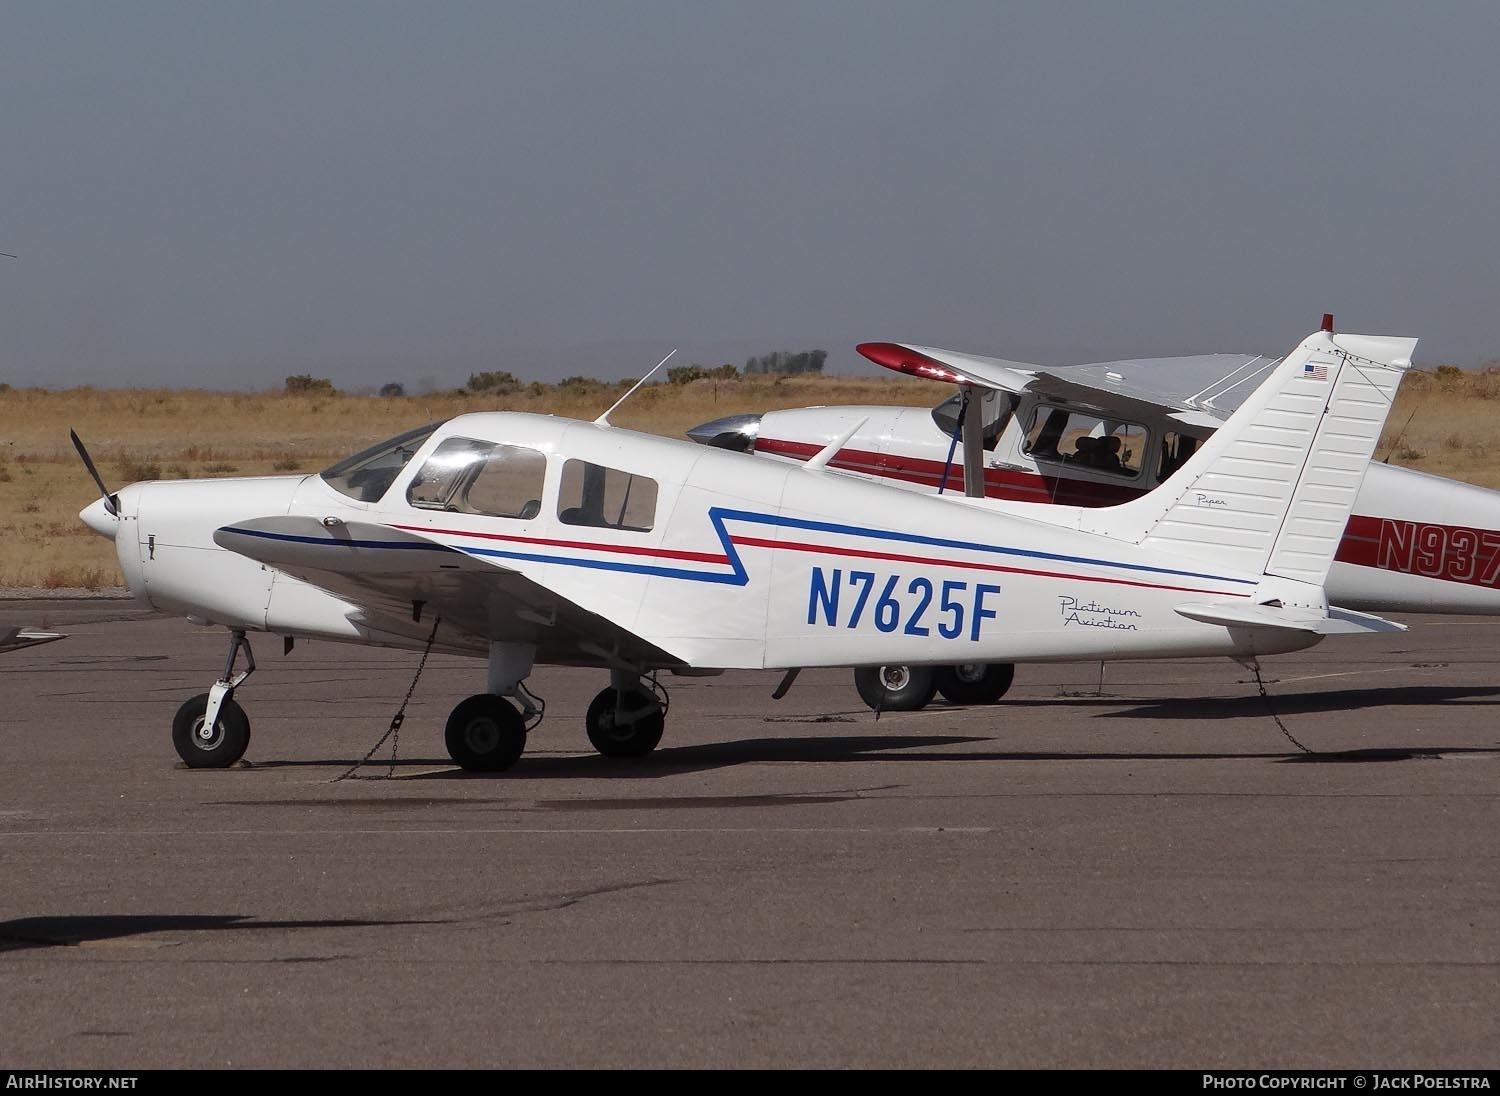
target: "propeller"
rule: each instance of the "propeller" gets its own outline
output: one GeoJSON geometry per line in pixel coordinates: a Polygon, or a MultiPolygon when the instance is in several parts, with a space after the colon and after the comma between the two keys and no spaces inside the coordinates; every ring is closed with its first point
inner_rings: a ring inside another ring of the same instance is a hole
{"type": "Polygon", "coordinates": [[[70,430],[70,437],[74,446],[91,476],[100,490],[106,509],[111,516],[117,517],[119,513],[119,497],[109,491],[88,452],[84,444],[75,431],[70,430]]]}

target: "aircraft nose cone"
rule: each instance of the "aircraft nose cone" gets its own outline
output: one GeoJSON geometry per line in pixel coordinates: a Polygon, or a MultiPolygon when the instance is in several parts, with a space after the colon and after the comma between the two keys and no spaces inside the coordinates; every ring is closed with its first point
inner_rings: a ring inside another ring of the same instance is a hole
{"type": "Polygon", "coordinates": [[[748,452],[753,450],[762,415],[758,414],[739,414],[722,417],[691,428],[686,433],[689,438],[700,444],[741,452],[748,452]]]}
{"type": "Polygon", "coordinates": [[[104,499],[100,497],[80,512],[79,517],[91,530],[111,540],[115,539],[119,524],[117,517],[111,514],[107,508],[104,499]]]}

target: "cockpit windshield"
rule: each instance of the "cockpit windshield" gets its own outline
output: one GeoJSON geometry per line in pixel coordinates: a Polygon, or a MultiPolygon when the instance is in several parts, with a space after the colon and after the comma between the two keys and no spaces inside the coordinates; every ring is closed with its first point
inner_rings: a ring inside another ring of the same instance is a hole
{"type": "Polygon", "coordinates": [[[321,473],[321,478],[336,490],[358,501],[370,503],[378,501],[385,493],[397,476],[431,434],[444,424],[440,420],[406,432],[360,452],[334,465],[321,473]]]}
{"type": "MultiPolygon", "coordinates": [[[[994,390],[980,390],[973,393],[970,398],[980,399],[983,428],[983,449],[990,451],[994,450],[1019,400],[1011,393],[994,390]]],[[[951,396],[931,411],[933,420],[946,436],[952,437],[958,432],[962,398],[962,393],[951,396]]]]}

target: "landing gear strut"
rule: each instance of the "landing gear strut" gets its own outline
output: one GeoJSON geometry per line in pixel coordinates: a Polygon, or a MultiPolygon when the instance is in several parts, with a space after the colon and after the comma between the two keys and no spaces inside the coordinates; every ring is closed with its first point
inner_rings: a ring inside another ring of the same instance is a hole
{"type": "Polygon", "coordinates": [[[586,729],[590,741],[599,753],[609,758],[637,758],[647,755],[657,747],[663,735],[667,703],[665,691],[653,684],[649,690],[641,677],[627,672],[611,671],[612,685],[596,695],[587,712],[586,729]]]}
{"type": "Polygon", "coordinates": [[[256,669],[253,653],[245,630],[231,630],[230,647],[224,674],[207,693],[195,696],[182,705],[173,721],[173,743],[180,757],[189,768],[227,768],[243,757],[250,739],[250,723],[244,711],[233,698],[233,693],[256,669]],[[241,648],[245,652],[246,668],[236,675],[235,666],[241,648]]]}

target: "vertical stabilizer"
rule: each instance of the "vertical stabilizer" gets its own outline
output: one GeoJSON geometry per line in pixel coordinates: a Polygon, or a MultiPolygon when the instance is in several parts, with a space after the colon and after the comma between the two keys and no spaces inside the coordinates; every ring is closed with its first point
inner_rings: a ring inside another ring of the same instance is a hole
{"type": "Polygon", "coordinates": [[[1285,359],[1220,430],[1172,478],[1151,493],[1119,506],[1081,515],[1081,527],[1118,538],[1216,562],[1239,570],[1322,587],[1403,374],[1409,367],[1416,339],[1338,334],[1322,330],[1309,337],[1285,359]]]}

